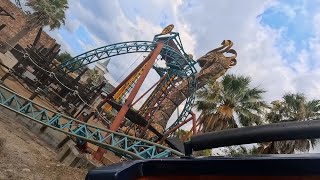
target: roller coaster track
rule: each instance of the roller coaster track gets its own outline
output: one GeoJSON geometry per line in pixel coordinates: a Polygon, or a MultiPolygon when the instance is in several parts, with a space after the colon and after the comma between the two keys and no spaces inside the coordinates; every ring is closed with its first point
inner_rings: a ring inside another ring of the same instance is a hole
{"type": "MultiPolygon", "coordinates": [[[[128,42],[123,42],[105,46],[86,52],[75,57],[62,63],[57,69],[61,69],[65,68],[72,72],[82,67],[95,62],[98,61],[120,55],[142,52],[151,52],[155,49],[157,42],[149,41],[130,41],[128,42]]],[[[175,66],[177,70],[176,72],[178,76],[186,77],[197,71],[192,65],[193,61],[187,58],[176,50],[165,44],[160,54],[169,58],[175,59],[166,65],[171,66],[175,66]]]]}
{"type": "Polygon", "coordinates": [[[28,99],[5,87],[0,85],[0,105],[18,114],[28,118],[36,122],[66,134],[94,144],[114,152],[118,155],[127,157],[129,159],[139,159],[160,158],[176,156],[180,156],[184,154],[164,146],[148,141],[116,132],[94,126],[80,121],[51,110],[28,99]]]}
{"type": "Polygon", "coordinates": [[[186,103],[181,113],[177,119],[167,130],[169,130],[186,119],[189,115],[189,113],[193,105],[195,97],[194,93],[196,89],[196,80],[195,75],[197,71],[194,66],[195,62],[190,56],[186,54],[184,50],[178,32],[173,32],[167,37],[160,34],[154,37],[153,41],[131,41],[118,43],[105,46],[98,48],[92,50],[79,55],[62,63],[57,69],[67,69],[71,72],[75,71],[78,69],[91,63],[115,56],[132,53],[145,52],[150,52],[154,50],[158,42],[164,42],[164,46],[161,51],[160,54],[166,62],[166,68],[159,68],[154,65],[154,68],[160,76],[166,75],[166,71],[171,71],[168,75],[168,80],[173,76],[179,77],[183,79],[188,78],[189,84],[189,91],[191,95],[186,99],[186,103]]]}

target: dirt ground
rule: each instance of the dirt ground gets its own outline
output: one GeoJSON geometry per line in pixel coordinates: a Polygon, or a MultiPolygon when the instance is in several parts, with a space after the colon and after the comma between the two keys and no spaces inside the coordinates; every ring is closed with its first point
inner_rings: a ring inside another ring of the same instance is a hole
{"type": "MultiPolygon", "coordinates": [[[[76,168],[72,168],[60,163],[56,160],[56,152],[52,149],[48,147],[45,143],[23,126],[4,114],[0,112],[0,179],[6,179],[18,180],[22,179],[51,180],[51,179],[58,180],[67,180],[84,179],[87,172],[86,170],[76,168]]],[[[20,94],[26,97],[30,96],[32,92],[29,92],[12,78],[8,78],[5,83],[9,88],[13,89],[20,94]]],[[[48,107],[55,109],[48,103],[37,97],[35,101],[48,107]]],[[[0,68],[0,77],[4,75],[6,72],[0,68]]],[[[1,56],[1,60],[6,56],[1,56]]]]}
{"type": "Polygon", "coordinates": [[[47,147],[45,143],[41,141],[38,137],[33,134],[27,129],[4,114],[1,114],[0,119],[0,133],[1,131],[0,140],[0,179],[12,179],[16,180],[21,179],[41,179],[48,180],[46,179],[64,180],[85,179],[86,170],[75,168],[68,167],[60,163],[55,159],[56,153],[51,149],[47,147]]]}

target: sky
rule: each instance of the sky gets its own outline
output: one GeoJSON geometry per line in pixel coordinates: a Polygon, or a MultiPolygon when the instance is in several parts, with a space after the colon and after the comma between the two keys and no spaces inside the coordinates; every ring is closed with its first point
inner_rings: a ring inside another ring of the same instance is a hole
{"type": "MultiPolygon", "coordinates": [[[[175,25],[174,31],[179,32],[186,52],[192,54],[195,60],[214,48],[218,47],[225,38],[234,41],[234,48],[238,53],[238,64],[227,72],[249,76],[252,80],[251,87],[259,87],[267,91],[264,95],[265,100],[270,102],[281,98],[284,93],[304,93],[308,99],[320,98],[320,81],[320,73],[320,0],[243,0],[239,1],[233,0],[140,0],[136,1],[126,0],[115,0],[111,1],[99,0],[92,1],[88,0],[69,0],[69,5],[65,27],[52,31],[45,30],[62,45],[62,49],[69,52],[74,56],[98,47],[120,42],[136,40],[152,40],[154,35],[160,33],[163,28],[171,23],[175,25]]],[[[108,68],[112,76],[109,81],[115,85],[120,81],[140,62],[145,54],[133,54],[112,58],[108,68]]],[[[143,92],[157,80],[156,73],[152,72],[139,94],[143,92]]]]}

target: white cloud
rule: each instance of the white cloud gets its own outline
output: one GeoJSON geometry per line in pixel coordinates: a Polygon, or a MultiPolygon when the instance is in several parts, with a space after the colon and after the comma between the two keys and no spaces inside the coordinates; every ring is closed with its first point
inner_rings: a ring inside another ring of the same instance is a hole
{"type": "Polygon", "coordinates": [[[279,1],[275,2],[274,2],[273,6],[275,11],[282,12],[291,20],[293,20],[296,16],[296,10],[300,7],[293,7],[287,4],[279,2],[279,1]]]}
{"type": "Polygon", "coordinates": [[[307,61],[311,59],[310,58],[309,54],[306,50],[302,50],[298,55],[297,60],[298,58],[298,61],[293,63],[292,65],[297,72],[298,74],[299,72],[299,74],[308,72],[310,68],[308,64],[309,61],[307,61]]]}
{"type": "MultiPolygon", "coordinates": [[[[319,54],[313,52],[318,52],[320,36],[319,29],[320,18],[316,15],[314,19],[315,32],[318,32],[312,40],[313,53],[305,49],[300,49],[296,50],[293,41],[284,39],[283,34],[291,29],[271,29],[270,27],[261,25],[258,16],[264,12],[264,10],[278,3],[267,1],[262,2],[249,1],[245,2],[225,1],[221,2],[213,1],[202,1],[200,5],[184,12],[184,22],[191,27],[191,32],[196,38],[197,45],[196,50],[196,55],[198,56],[217,46],[223,39],[230,39],[234,41],[235,47],[238,53],[238,63],[236,67],[232,68],[231,73],[237,73],[251,76],[253,81],[253,86],[258,86],[268,91],[265,96],[267,101],[278,99],[286,92],[303,92],[310,98],[317,98],[316,94],[318,87],[314,80],[319,78],[319,70],[310,66],[312,56],[319,54]],[[294,59],[282,55],[281,51],[286,51],[295,54],[294,59]],[[225,4],[233,4],[229,7],[225,4]]],[[[295,11],[302,10],[306,7],[291,7],[281,3],[279,8],[286,11],[287,15],[294,19],[296,15],[295,11]]]]}
{"type": "Polygon", "coordinates": [[[271,1],[259,2],[238,2],[234,1],[222,2],[205,1],[198,5],[194,8],[185,10],[184,15],[184,22],[191,28],[191,32],[196,38],[197,45],[196,52],[197,57],[218,46],[223,39],[230,39],[234,41],[235,47],[238,53],[238,65],[229,72],[242,74],[251,76],[253,81],[253,86],[259,86],[267,90],[266,99],[269,101],[275,98],[280,98],[285,91],[290,91],[295,88],[290,83],[291,69],[285,65],[284,61],[275,45],[280,37],[280,32],[261,25],[257,17],[268,7],[272,5],[271,1]],[[229,7],[227,4],[233,4],[229,7]]]}
{"type": "Polygon", "coordinates": [[[73,33],[78,29],[81,24],[79,20],[73,19],[72,20],[68,14],[66,18],[65,28],[72,33],[73,33]]]}
{"type": "Polygon", "coordinates": [[[295,53],[296,50],[294,41],[292,40],[287,40],[289,41],[285,44],[284,48],[286,53],[289,54],[295,53]]]}
{"type": "Polygon", "coordinates": [[[318,13],[314,16],[313,21],[313,25],[315,26],[311,28],[313,28],[314,35],[309,41],[309,45],[311,49],[311,53],[313,54],[316,61],[315,66],[315,68],[319,68],[320,66],[320,33],[320,25],[319,27],[320,21],[320,13],[318,13]]]}

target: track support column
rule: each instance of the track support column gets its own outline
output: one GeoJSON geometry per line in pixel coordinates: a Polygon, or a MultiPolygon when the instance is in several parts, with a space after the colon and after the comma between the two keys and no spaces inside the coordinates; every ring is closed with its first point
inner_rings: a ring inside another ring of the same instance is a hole
{"type": "MultiPolygon", "coordinates": [[[[117,91],[129,81],[131,77],[135,75],[148,61],[148,60],[151,56],[150,57],[151,52],[134,70],[121,82],[120,81],[119,85],[108,94],[107,97],[98,104],[97,109],[99,110],[107,103],[108,99],[114,98],[113,97],[117,91]]],[[[94,112],[92,112],[85,118],[90,119],[94,114],[94,112]]]]}
{"type": "MultiPolygon", "coordinates": [[[[111,125],[110,130],[113,131],[117,131],[126,114],[130,107],[134,99],[137,94],[147,75],[155,62],[155,61],[160,53],[163,46],[163,43],[161,42],[159,43],[158,43],[155,49],[151,52],[151,56],[148,56],[146,60],[147,60],[145,68],[142,73],[140,77],[138,79],[135,86],[134,86],[127,99],[120,110],[115,119],[111,125]]],[[[106,150],[100,147],[99,147],[97,151],[94,155],[94,159],[101,161],[102,158],[104,153],[106,152],[106,150]]]]}
{"type": "Polygon", "coordinates": [[[193,128],[192,126],[193,135],[196,135],[197,133],[196,121],[197,119],[196,118],[196,114],[192,111],[190,111],[191,116],[192,114],[192,118],[193,128]]]}

